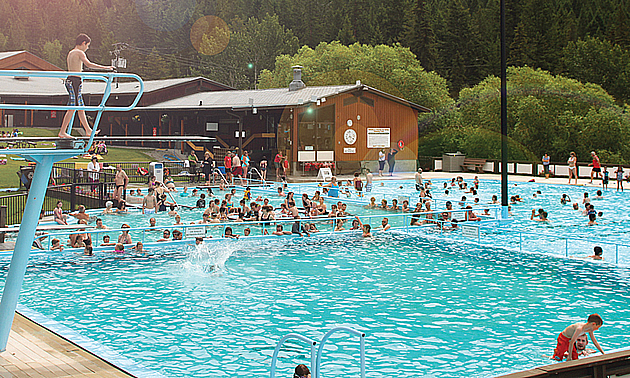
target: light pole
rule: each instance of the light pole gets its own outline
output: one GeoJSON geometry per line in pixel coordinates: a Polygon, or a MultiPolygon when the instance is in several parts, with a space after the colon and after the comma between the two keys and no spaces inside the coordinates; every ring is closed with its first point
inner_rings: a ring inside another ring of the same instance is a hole
{"type": "Polygon", "coordinates": [[[505,0],[500,0],[500,33],[501,55],[501,72],[500,76],[501,80],[500,101],[501,105],[500,117],[501,121],[501,192],[502,219],[508,219],[508,166],[507,162],[508,156],[507,129],[507,85],[506,62],[507,58],[506,45],[505,4],[505,0]]]}

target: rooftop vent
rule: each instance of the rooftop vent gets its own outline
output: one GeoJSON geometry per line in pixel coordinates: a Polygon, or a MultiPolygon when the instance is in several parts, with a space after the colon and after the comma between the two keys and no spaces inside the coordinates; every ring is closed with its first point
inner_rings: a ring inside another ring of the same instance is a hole
{"type": "Polygon", "coordinates": [[[301,78],[302,68],[304,67],[300,66],[293,66],[293,80],[289,85],[289,91],[296,91],[305,87],[305,85],[301,78]]]}

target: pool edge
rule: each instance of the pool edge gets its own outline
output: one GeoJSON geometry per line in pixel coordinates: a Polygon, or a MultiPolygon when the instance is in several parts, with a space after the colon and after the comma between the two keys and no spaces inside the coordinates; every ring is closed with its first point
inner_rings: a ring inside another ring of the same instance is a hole
{"type": "Polygon", "coordinates": [[[97,342],[46,316],[37,311],[20,304],[19,304],[15,312],[39,326],[90,354],[107,364],[131,376],[138,378],[168,378],[162,374],[152,370],[133,360],[124,356],[108,347],[97,342]]]}

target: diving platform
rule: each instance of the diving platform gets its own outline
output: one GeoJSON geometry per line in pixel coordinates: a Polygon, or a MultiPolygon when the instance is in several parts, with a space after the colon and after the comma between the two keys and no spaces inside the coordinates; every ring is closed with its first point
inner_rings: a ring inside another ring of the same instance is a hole
{"type": "MultiPolygon", "coordinates": [[[[144,91],[144,83],[138,75],[125,73],[65,72],[28,71],[11,70],[9,71],[0,71],[0,76],[19,77],[27,78],[36,77],[57,78],[64,80],[69,76],[78,76],[85,80],[95,80],[105,82],[105,87],[100,104],[95,106],[40,105],[0,104],[0,109],[12,110],[77,111],[95,111],[96,115],[91,135],[85,138],[63,138],[69,141],[64,143],[61,138],[51,138],[62,144],[61,148],[28,148],[6,149],[2,151],[36,162],[34,173],[18,235],[15,244],[0,303],[0,353],[6,349],[31,249],[50,177],[54,163],[76,156],[85,154],[95,139],[103,112],[130,111],[136,107],[144,91]],[[129,106],[106,106],[107,101],[110,97],[114,80],[120,78],[124,78],[138,81],[138,92],[129,106]]],[[[71,133],[76,114],[73,114],[67,130],[67,134],[71,133]]],[[[5,138],[6,141],[15,140],[25,140],[25,138],[5,138]]],[[[33,138],[32,140],[42,141],[46,138],[33,138]]],[[[59,86],[64,85],[60,79],[59,86]]]]}

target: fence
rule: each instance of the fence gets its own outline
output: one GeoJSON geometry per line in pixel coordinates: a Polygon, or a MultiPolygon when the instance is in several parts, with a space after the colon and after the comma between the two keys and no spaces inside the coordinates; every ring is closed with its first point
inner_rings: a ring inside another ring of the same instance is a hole
{"type": "MultiPolygon", "coordinates": [[[[103,208],[106,202],[113,199],[115,184],[112,182],[101,182],[97,183],[76,183],[61,185],[49,186],[47,190],[41,214],[43,216],[47,216],[52,215],[58,201],[64,202],[64,209],[69,209],[69,211],[75,211],[79,205],[84,205],[87,209],[98,208],[103,208]]],[[[3,205],[7,206],[7,224],[12,225],[20,224],[28,196],[28,192],[0,197],[0,206],[3,205]]]]}
{"type": "MultiPolygon", "coordinates": [[[[508,164],[508,173],[515,175],[528,175],[539,176],[543,171],[543,166],[541,162],[521,161],[510,161],[508,164]]],[[[442,157],[418,156],[418,166],[428,171],[433,170],[439,171],[443,168],[442,157]]],[[[568,177],[568,164],[564,163],[551,163],[550,166],[551,175],[557,177],[568,177]]],[[[484,159],[487,160],[482,170],[486,173],[493,173],[497,174],[501,173],[501,161],[494,159],[484,159]]],[[[578,172],[578,176],[583,178],[590,177],[592,167],[588,166],[588,163],[577,163],[578,172]]],[[[602,166],[607,166],[612,168],[613,164],[602,164],[602,166]]],[[[630,166],[621,165],[627,170],[630,166]]],[[[613,176],[611,168],[610,173],[611,179],[613,176]]],[[[620,166],[617,163],[614,167],[620,166]]]]}

